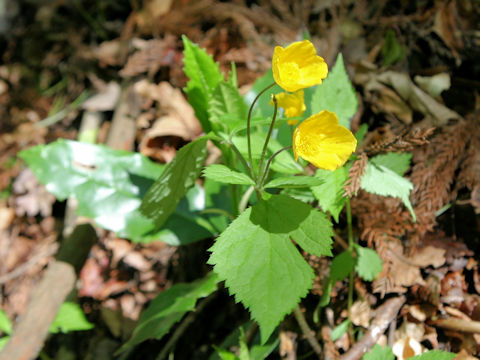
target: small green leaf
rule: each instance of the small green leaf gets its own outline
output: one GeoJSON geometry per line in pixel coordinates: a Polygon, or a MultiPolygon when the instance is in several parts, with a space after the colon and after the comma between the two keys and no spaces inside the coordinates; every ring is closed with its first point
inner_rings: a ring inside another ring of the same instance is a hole
{"type": "Polygon", "coordinates": [[[10,338],[10,336],[6,336],[1,338],[0,339],[0,350],[2,350],[9,340],[10,338]]]}
{"type": "Polygon", "coordinates": [[[222,81],[215,88],[209,101],[209,110],[210,121],[214,130],[226,132],[234,130],[239,127],[243,126],[246,122],[247,116],[247,107],[242,97],[239,93],[238,89],[231,84],[222,81]]]}
{"type": "Polygon", "coordinates": [[[184,47],[184,72],[190,80],[184,90],[188,97],[188,101],[192,106],[196,115],[200,122],[205,133],[211,131],[211,125],[209,121],[208,108],[209,101],[215,88],[221,80],[223,82],[223,76],[220,72],[218,64],[214,62],[211,56],[206,53],[205,50],[201,49],[195,44],[190,41],[186,36],[182,36],[184,47]]]}
{"type": "Polygon", "coordinates": [[[401,60],[404,56],[405,52],[402,46],[396,38],[395,34],[393,30],[389,29],[386,34],[384,43],[381,49],[381,53],[383,58],[383,62],[386,67],[396,62],[401,60]]]}
{"type": "Polygon", "coordinates": [[[1,309],[0,310],[0,331],[1,331],[5,334],[10,335],[12,331],[12,327],[10,319],[7,316],[5,312],[1,309]]]}
{"type": "Polygon", "coordinates": [[[345,251],[333,258],[330,270],[330,276],[333,282],[340,281],[346,278],[354,268],[356,262],[352,255],[350,251],[345,251]]]}
{"type": "Polygon", "coordinates": [[[332,341],[336,341],[337,340],[343,335],[347,332],[350,321],[351,320],[347,319],[333,329],[331,333],[331,337],[332,341]]]}
{"type": "Polygon", "coordinates": [[[311,287],[314,276],[312,268],[307,264],[290,239],[291,237],[305,250],[318,256],[331,254],[331,237],[333,233],[330,223],[325,216],[308,205],[283,195],[272,195],[270,199],[261,201],[241,214],[220,236],[210,250],[212,252],[208,263],[214,265],[214,270],[225,283],[231,293],[249,309],[253,318],[259,323],[261,331],[261,340],[264,344],[272,332],[285,315],[291,311],[311,287]]]}
{"type": "Polygon", "coordinates": [[[161,175],[150,188],[144,198],[140,207],[141,212],[153,220],[157,227],[160,228],[174,211],[177,205],[185,195],[188,189],[192,187],[197,179],[204,164],[207,155],[205,138],[200,138],[183,147],[178,151],[176,157],[166,167],[164,171],[161,175]]]}
{"type": "Polygon", "coordinates": [[[364,124],[361,125],[355,134],[356,139],[358,144],[361,144],[365,136],[368,131],[368,125],[364,123],[364,124]]]}
{"type": "Polygon", "coordinates": [[[238,360],[238,357],[235,356],[235,354],[227,350],[217,347],[218,346],[213,345],[213,347],[217,353],[221,360],[238,360]]]}
{"type": "Polygon", "coordinates": [[[342,54],[339,54],[335,64],[322,84],[316,87],[312,97],[311,104],[313,114],[317,113],[323,110],[328,110],[333,112],[338,116],[340,125],[350,128],[351,119],[356,112],[358,107],[358,102],[355,91],[347,74],[344,64],[342,54]]]}
{"type": "Polygon", "coordinates": [[[389,152],[391,153],[381,154],[369,159],[372,163],[378,166],[383,166],[393,171],[399,175],[403,176],[410,166],[410,162],[412,157],[412,153],[399,153],[389,152]]]}
{"type": "Polygon", "coordinates": [[[395,360],[395,356],[392,351],[388,346],[383,347],[379,346],[381,345],[375,344],[373,348],[362,357],[362,360],[395,360]]]}
{"type": "Polygon", "coordinates": [[[60,308],[53,322],[50,327],[49,332],[52,333],[67,333],[71,331],[80,331],[89,330],[94,328],[94,324],[90,323],[86,318],[81,308],[78,304],[70,302],[64,302],[60,308]]]}
{"type": "Polygon", "coordinates": [[[232,170],[225,165],[217,164],[213,164],[203,169],[203,175],[207,178],[222,183],[233,184],[254,185],[255,183],[248,175],[232,170]]]}
{"type": "Polygon", "coordinates": [[[315,177],[320,179],[324,182],[321,186],[312,187],[312,191],[323,211],[329,211],[337,223],[339,220],[339,215],[345,205],[347,198],[343,196],[344,192],[343,186],[348,177],[348,170],[347,166],[343,166],[334,171],[330,171],[321,169],[317,170],[315,177]]]}
{"type": "Polygon", "coordinates": [[[437,350],[432,350],[423,354],[415,356],[410,358],[410,360],[450,360],[454,359],[457,355],[453,353],[437,350]]]}
{"type": "Polygon", "coordinates": [[[381,259],[375,250],[356,245],[357,257],[357,261],[355,267],[356,271],[360,277],[367,281],[373,281],[377,276],[383,269],[383,263],[381,259]]]}
{"type": "Polygon", "coordinates": [[[175,323],[181,320],[186,313],[195,309],[195,305],[198,299],[206,297],[212,293],[217,289],[217,276],[211,273],[207,276],[191,283],[182,283],[173,285],[168,289],[160,293],[141,314],[138,324],[131,337],[116,353],[120,353],[137,344],[149,339],[155,339],[160,340],[166,334],[175,323]]]}
{"type": "Polygon", "coordinates": [[[411,214],[414,221],[416,221],[416,217],[409,198],[410,192],[413,188],[413,184],[409,181],[383,165],[378,166],[369,161],[361,181],[361,188],[371,193],[384,196],[388,196],[400,198],[411,214]]]}
{"type": "Polygon", "coordinates": [[[290,188],[309,187],[321,185],[324,181],[316,177],[308,176],[292,176],[290,177],[282,177],[276,178],[272,180],[265,185],[265,188],[290,188]]]}

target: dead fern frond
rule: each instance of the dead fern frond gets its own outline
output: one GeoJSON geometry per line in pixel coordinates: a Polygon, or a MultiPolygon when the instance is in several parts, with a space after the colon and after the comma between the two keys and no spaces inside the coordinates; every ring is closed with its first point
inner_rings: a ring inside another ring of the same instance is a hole
{"type": "Polygon", "coordinates": [[[428,143],[428,139],[434,132],[436,128],[419,128],[421,129],[407,130],[395,137],[392,132],[387,130],[383,132],[384,136],[376,141],[374,137],[372,144],[366,146],[365,150],[369,156],[372,156],[380,153],[391,152],[402,152],[409,151],[416,147],[428,143]]]}
{"type": "Polygon", "coordinates": [[[366,153],[362,152],[357,160],[351,165],[349,172],[349,179],[345,182],[344,187],[345,192],[344,196],[352,197],[352,196],[357,194],[360,189],[361,179],[364,173],[368,162],[368,158],[366,153]]]}

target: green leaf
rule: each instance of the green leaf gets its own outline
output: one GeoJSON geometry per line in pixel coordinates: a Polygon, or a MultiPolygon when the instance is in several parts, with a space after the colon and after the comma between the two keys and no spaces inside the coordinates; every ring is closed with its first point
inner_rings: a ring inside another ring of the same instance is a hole
{"type": "Polygon", "coordinates": [[[347,198],[343,196],[344,192],[343,186],[348,177],[348,168],[343,166],[334,171],[330,171],[321,169],[318,169],[315,176],[324,182],[321,186],[312,187],[312,191],[323,211],[329,211],[337,223],[339,220],[339,215],[345,205],[347,198]]]}
{"type": "Polygon", "coordinates": [[[361,144],[365,136],[368,131],[368,125],[364,123],[364,124],[361,125],[355,134],[356,139],[358,144],[361,144]]]}
{"type": "Polygon", "coordinates": [[[19,156],[24,159],[39,181],[60,200],[71,197],[78,201],[77,215],[91,218],[99,225],[109,230],[115,231],[117,235],[136,241],[146,242],[154,240],[164,241],[172,245],[199,240],[212,235],[211,229],[207,230],[200,223],[202,217],[197,213],[205,208],[191,205],[203,204],[201,197],[205,193],[199,194],[194,188],[187,193],[187,200],[180,203],[161,231],[155,231],[155,225],[152,220],[142,215],[138,209],[142,198],[148,189],[164,170],[165,166],[156,164],[141,154],[116,150],[103,146],[63,140],[59,140],[47,145],[39,145],[20,152],[19,156]]]}
{"type": "Polygon", "coordinates": [[[375,344],[373,348],[362,357],[362,360],[395,360],[395,356],[392,351],[388,346],[383,347],[379,346],[381,345],[375,344]]]}
{"type": "Polygon", "coordinates": [[[352,255],[350,251],[345,251],[340,254],[334,257],[330,269],[330,276],[333,282],[340,281],[346,278],[354,268],[355,264],[355,260],[352,255]]]}
{"type": "Polygon", "coordinates": [[[383,166],[393,171],[399,175],[403,176],[410,166],[410,162],[412,157],[412,153],[399,153],[389,152],[391,153],[381,154],[376,156],[370,159],[369,161],[378,166],[383,166]]]}
{"type": "Polygon", "coordinates": [[[356,112],[358,107],[358,102],[355,91],[347,74],[344,64],[342,54],[339,54],[335,64],[322,84],[316,87],[312,97],[311,105],[313,114],[317,113],[323,110],[328,110],[333,112],[338,116],[340,125],[350,129],[350,120],[356,112]]]}
{"type": "Polygon", "coordinates": [[[188,189],[193,186],[203,167],[207,155],[205,138],[200,138],[183,147],[178,151],[175,157],[166,167],[164,171],[161,175],[150,188],[144,198],[140,207],[141,212],[153,220],[157,227],[160,228],[174,211],[178,203],[185,195],[188,189]]]}
{"type": "Polygon", "coordinates": [[[402,46],[396,38],[394,30],[389,29],[386,34],[384,43],[381,49],[381,53],[383,58],[383,62],[386,67],[396,62],[401,60],[404,56],[405,52],[402,46]]]}
{"type": "Polygon", "coordinates": [[[219,357],[223,360],[236,360],[239,358],[235,356],[235,354],[229,351],[218,347],[214,345],[213,346],[213,347],[216,351],[219,357]]]}
{"type": "Polygon", "coordinates": [[[181,320],[186,313],[195,309],[195,305],[198,299],[206,297],[217,290],[217,276],[211,273],[204,278],[195,281],[191,283],[184,283],[176,284],[159,294],[142,313],[140,317],[139,322],[131,337],[116,353],[117,354],[148,339],[155,339],[160,340],[167,333],[174,324],[181,320]]]}
{"type": "Polygon", "coordinates": [[[209,121],[208,109],[208,105],[213,92],[218,83],[224,79],[220,72],[218,64],[214,62],[211,56],[206,53],[205,50],[201,49],[197,45],[193,43],[183,34],[182,38],[184,46],[184,72],[190,80],[184,90],[188,97],[188,101],[192,106],[196,115],[200,122],[205,133],[211,131],[211,125],[209,121]]]}
{"type": "Polygon", "coordinates": [[[360,277],[367,281],[373,281],[377,276],[383,269],[383,263],[381,259],[375,250],[357,245],[356,244],[357,257],[357,261],[355,267],[356,271],[360,277]]]}
{"type": "Polygon", "coordinates": [[[400,198],[410,212],[414,221],[416,221],[416,217],[409,199],[410,192],[413,188],[413,184],[409,181],[388,168],[384,166],[378,166],[369,161],[361,181],[361,188],[371,193],[384,196],[388,196],[400,198]]]}
{"type": "Polygon", "coordinates": [[[281,191],[281,194],[286,195],[293,198],[301,201],[307,203],[311,203],[315,201],[315,198],[311,190],[311,188],[286,188],[281,191]]]}
{"type": "Polygon", "coordinates": [[[94,324],[90,323],[86,318],[81,308],[78,304],[71,302],[64,302],[60,308],[53,322],[50,327],[49,332],[52,333],[67,333],[71,331],[80,331],[89,330],[94,328],[94,324]]]}
{"type": "Polygon", "coordinates": [[[457,355],[453,353],[437,350],[432,350],[423,354],[415,356],[410,358],[410,360],[450,360],[454,359],[457,355]]]}
{"type": "Polygon", "coordinates": [[[267,200],[261,201],[245,211],[223,232],[209,251],[212,252],[208,263],[214,265],[214,270],[225,283],[231,293],[249,309],[253,318],[259,323],[261,331],[261,343],[265,343],[272,332],[285,315],[291,311],[311,287],[314,276],[312,268],[308,265],[291,241],[290,236],[305,250],[318,256],[331,254],[331,237],[333,233],[330,223],[322,213],[299,201],[282,195],[273,195],[267,200]]]}
{"type": "Polygon", "coordinates": [[[233,184],[254,185],[255,183],[248,175],[232,170],[225,165],[217,164],[213,164],[203,169],[203,175],[207,178],[222,183],[233,184]]]}
{"type": "Polygon", "coordinates": [[[10,338],[10,336],[6,336],[1,338],[0,339],[0,350],[2,350],[9,340],[10,338]]]}
{"type": "Polygon", "coordinates": [[[234,130],[239,127],[241,127],[246,123],[248,110],[243,98],[239,93],[238,88],[229,83],[221,81],[216,87],[209,101],[209,114],[212,127],[217,131],[223,131],[225,132],[234,130]]]}
{"type": "Polygon", "coordinates": [[[309,187],[321,185],[324,181],[316,177],[308,176],[292,176],[290,177],[279,177],[272,180],[265,185],[265,188],[290,188],[309,187]]]}
{"type": "Polygon", "coordinates": [[[351,320],[347,319],[333,329],[331,333],[331,337],[332,341],[336,341],[337,340],[343,335],[347,332],[350,321],[351,320]]]}
{"type": "Polygon", "coordinates": [[[12,331],[12,327],[10,319],[7,316],[5,312],[1,309],[0,310],[0,331],[1,331],[5,334],[10,335],[12,331]]]}

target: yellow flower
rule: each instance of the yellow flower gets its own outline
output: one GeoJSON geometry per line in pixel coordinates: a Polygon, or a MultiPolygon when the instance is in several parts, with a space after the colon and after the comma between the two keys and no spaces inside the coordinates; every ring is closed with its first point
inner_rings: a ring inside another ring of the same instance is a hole
{"type": "Polygon", "coordinates": [[[294,92],[298,90],[322,83],[322,79],[326,77],[328,73],[328,68],[323,58],[317,55],[314,45],[308,40],[295,42],[284,48],[277,46],[274,50],[272,61],[273,76],[276,83],[285,90],[290,92],[294,92]]]}
{"type": "Polygon", "coordinates": [[[338,119],[335,113],[324,110],[317,114],[311,116],[302,122],[295,130],[293,136],[293,150],[296,161],[301,157],[319,168],[330,170],[335,170],[344,164],[355,150],[357,141],[353,134],[346,128],[338,124],[338,119]]]}
{"type": "MultiPolygon", "coordinates": [[[[300,116],[305,112],[306,108],[304,101],[304,90],[300,90],[292,94],[286,93],[280,93],[275,95],[276,100],[278,106],[284,108],[284,115],[287,117],[295,117],[300,116]]],[[[288,124],[292,125],[296,125],[299,120],[288,120],[288,124]]],[[[269,105],[274,105],[273,100],[271,100],[269,105]]]]}

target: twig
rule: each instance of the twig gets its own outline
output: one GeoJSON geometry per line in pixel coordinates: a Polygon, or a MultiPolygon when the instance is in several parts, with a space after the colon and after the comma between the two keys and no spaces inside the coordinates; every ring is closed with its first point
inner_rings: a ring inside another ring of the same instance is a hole
{"type": "Polygon", "coordinates": [[[322,353],[322,349],[319,343],[315,337],[314,337],[313,333],[308,324],[299,306],[297,306],[294,310],[294,314],[297,321],[302,331],[302,332],[313,349],[318,356],[319,359],[321,359],[322,353]]]}
{"type": "Polygon", "coordinates": [[[370,349],[371,349],[385,331],[389,325],[395,318],[398,312],[405,302],[406,300],[405,296],[400,296],[388,300],[376,310],[377,314],[372,323],[369,329],[361,339],[361,340],[354,344],[350,350],[339,359],[343,360],[359,360],[370,349]]]}
{"type": "Polygon", "coordinates": [[[435,320],[431,322],[432,325],[446,329],[451,330],[470,333],[480,333],[480,322],[478,321],[468,320],[450,317],[450,318],[441,319],[435,320]]]}
{"type": "Polygon", "coordinates": [[[163,348],[160,353],[155,360],[162,360],[167,356],[169,352],[175,345],[179,339],[195,319],[196,315],[204,309],[216,296],[218,292],[215,292],[206,298],[201,300],[195,310],[190,313],[181,323],[177,328],[167,343],[163,348]]]}

